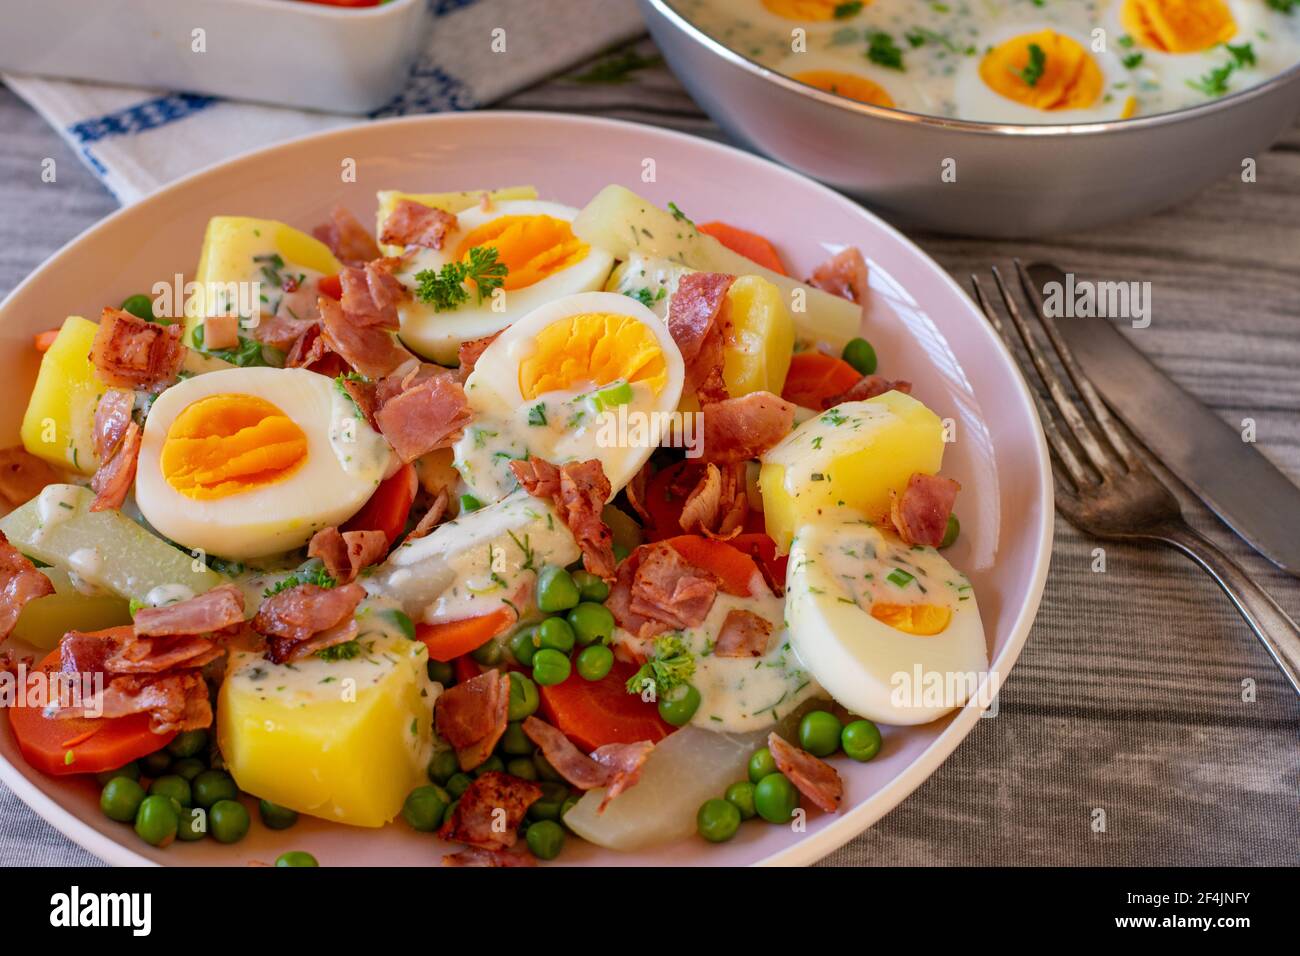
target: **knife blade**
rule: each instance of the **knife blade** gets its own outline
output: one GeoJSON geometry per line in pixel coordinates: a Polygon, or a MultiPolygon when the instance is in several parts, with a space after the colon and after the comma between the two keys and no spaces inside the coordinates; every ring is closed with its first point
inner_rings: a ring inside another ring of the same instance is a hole
{"type": "MultiPolygon", "coordinates": [[[[1106,317],[1054,316],[1057,326],[1082,369],[1111,409],[1169,470],[1180,478],[1225,524],[1262,555],[1287,573],[1300,578],[1300,490],[1244,437],[1161,372],[1106,317]]],[[[1033,263],[1027,268],[1037,299],[1035,306],[1043,310],[1044,289],[1052,282],[1068,288],[1067,276],[1057,267],[1047,263],[1033,263]]]]}

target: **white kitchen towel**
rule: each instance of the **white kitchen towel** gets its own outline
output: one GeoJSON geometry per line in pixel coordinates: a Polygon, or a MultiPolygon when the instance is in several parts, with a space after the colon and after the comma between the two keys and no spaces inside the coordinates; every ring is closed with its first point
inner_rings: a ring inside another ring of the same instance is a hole
{"type": "MultiPolygon", "coordinates": [[[[0,78],[58,130],[124,206],[188,172],[243,152],[308,133],[358,122],[358,117],[259,105],[186,92],[160,92],[7,74],[0,78]]],[[[408,85],[394,101],[373,115],[379,117],[477,108],[564,70],[644,31],[634,0],[428,0],[435,22],[426,51],[412,66],[408,85]],[[493,57],[483,53],[484,44],[495,27],[505,27],[510,37],[509,54],[493,57]]]]}

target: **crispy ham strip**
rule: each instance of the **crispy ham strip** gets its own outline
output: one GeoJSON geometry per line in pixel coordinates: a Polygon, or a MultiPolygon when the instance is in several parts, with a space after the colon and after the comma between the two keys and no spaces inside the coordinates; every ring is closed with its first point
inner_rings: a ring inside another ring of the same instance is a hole
{"type": "Polygon", "coordinates": [[[836,770],[828,764],[815,756],[791,744],[773,731],[768,737],[768,746],[778,770],[791,780],[797,789],[816,806],[826,812],[836,812],[843,797],[843,783],[836,770]]]}
{"type": "Polygon", "coordinates": [[[451,447],[459,438],[472,416],[462,385],[446,370],[437,369],[435,374],[423,373],[418,368],[415,374],[403,380],[398,394],[384,399],[385,382],[380,383],[379,407],[375,413],[376,425],[404,463],[438,449],[451,447]]]}
{"type": "Polygon", "coordinates": [[[327,590],[312,584],[302,584],[269,597],[264,601],[252,622],[254,630],[266,637],[268,642],[267,659],[277,664],[302,657],[328,646],[350,640],[355,634],[355,622],[351,618],[366,592],[360,585],[353,583],[327,590]],[[319,635],[325,635],[323,642],[314,640],[319,635]]]}
{"type": "Polygon", "coordinates": [[[726,541],[741,533],[749,509],[748,496],[745,485],[745,463],[741,462],[725,465],[721,468],[710,462],[705,467],[696,485],[687,496],[678,522],[684,531],[726,541]]]}
{"type": "Polygon", "coordinates": [[[808,280],[809,285],[862,306],[864,314],[869,295],[869,277],[867,264],[861,252],[855,247],[847,247],[819,266],[808,280]]]}
{"type": "Polygon", "coordinates": [[[935,475],[928,475],[918,472],[911,476],[902,495],[891,492],[891,520],[904,543],[910,545],[924,545],[937,548],[941,544],[946,533],[948,522],[960,485],[954,480],[935,475]]]}
{"type": "Polygon", "coordinates": [[[121,309],[105,308],[92,347],[90,358],[102,380],[110,386],[158,392],[174,381],[180,369],[185,349],[181,341],[183,326],[179,322],[169,325],[147,322],[121,309]]]}
{"type": "Polygon", "coordinates": [[[759,391],[703,406],[703,457],[707,461],[719,464],[730,464],[757,458],[777,444],[790,433],[794,423],[795,405],[769,392],[759,391]]]}
{"type": "Polygon", "coordinates": [[[722,378],[723,350],[730,324],[725,314],[726,296],[734,280],[734,276],[718,273],[691,273],[682,277],[670,300],[667,322],[670,334],[680,349],[685,366],[687,391],[693,390],[699,399],[701,406],[727,398],[727,390],[722,378]]]}
{"type": "Polygon", "coordinates": [[[679,630],[702,623],[711,609],[717,594],[719,581],[711,572],[693,567],[668,543],[654,542],[639,547],[621,563],[606,605],[622,628],[642,638],[648,638],[669,630],[679,630]]]}
{"type": "Polygon", "coordinates": [[[185,601],[164,607],[142,608],[135,613],[134,631],[137,636],[184,636],[218,632],[243,625],[245,604],[243,592],[234,584],[225,584],[185,601]]]}
{"type": "Polygon", "coordinates": [[[474,369],[479,359],[488,346],[492,344],[501,333],[497,332],[490,335],[462,342],[458,349],[458,377],[463,383],[474,369]]]}
{"type": "Polygon", "coordinates": [[[327,572],[340,584],[348,584],[355,580],[362,569],[378,562],[388,553],[387,535],[382,531],[374,530],[340,532],[336,526],[317,531],[309,543],[308,556],[321,559],[327,572]]]}
{"type": "Polygon", "coordinates": [[[530,853],[502,850],[491,850],[480,847],[469,847],[452,854],[445,854],[441,860],[441,866],[458,867],[491,867],[495,868],[512,867],[536,867],[535,859],[530,853]]]}
{"type": "Polygon", "coordinates": [[[720,657],[764,657],[768,652],[773,626],[766,618],[746,609],[732,609],[728,613],[718,634],[714,647],[714,655],[720,657]]]}
{"type": "Polygon", "coordinates": [[[510,685],[507,674],[494,670],[489,670],[472,679],[455,685],[438,697],[434,709],[435,723],[438,734],[450,743],[456,753],[462,771],[472,770],[487,760],[507,728],[510,685]]]}
{"type": "Polygon", "coordinates": [[[880,375],[865,375],[845,392],[825,398],[822,403],[824,410],[847,401],[865,401],[893,390],[906,394],[910,394],[912,386],[910,382],[902,380],[888,380],[880,375]]]}
{"type": "Polygon", "coordinates": [[[213,717],[206,680],[196,668],[160,674],[116,676],[102,690],[78,706],[57,708],[52,715],[58,718],[95,717],[111,719],[138,713],[149,713],[151,732],[159,734],[207,728],[211,725],[213,717]]]}
{"type": "Polygon", "coordinates": [[[54,593],[54,587],[49,578],[36,569],[33,563],[10,544],[4,533],[0,530],[0,640],[6,639],[14,627],[24,607],[28,602],[54,593]]]}
{"type": "Polygon", "coordinates": [[[100,465],[92,479],[91,487],[97,496],[89,511],[96,512],[120,509],[130,491],[135,478],[142,439],[142,428],[133,420],[127,423],[124,435],[116,449],[109,458],[100,465]]]}
{"type": "Polygon", "coordinates": [[[395,307],[406,294],[405,288],[393,275],[391,269],[401,261],[392,257],[367,263],[364,267],[345,267],[339,275],[342,294],[340,305],[346,314],[362,325],[376,325],[394,332],[400,328],[400,322],[395,307]]]}
{"type": "Polygon", "coordinates": [[[96,457],[101,463],[107,460],[125,437],[127,428],[131,421],[135,402],[135,392],[129,389],[110,388],[100,398],[96,406],[94,415],[93,448],[96,457]]]}
{"type": "Polygon", "coordinates": [[[642,768],[654,746],[652,741],[603,745],[587,756],[559,729],[530,715],[522,725],[525,733],[539,748],[547,761],[565,780],[578,789],[587,790],[603,787],[608,789],[598,809],[598,813],[603,812],[609,802],[639,781],[642,768]]]}
{"type": "Polygon", "coordinates": [[[28,452],[21,446],[0,449],[0,513],[7,508],[15,508],[37,496],[47,485],[59,482],[61,478],[57,471],[44,461],[28,452]]]}
{"type": "Polygon", "coordinates": [[[407,199],[403,199],[398,202],[381,227],[380,241],[386,244],[406,246],[417,246],[440,251],[448,234],[457,228],[458,220],[454,214],[407,199]]]}
{"type": "Polygon", "coordinates": [[[540,458],[531,457],[525,461],[510,461],[510,468],[521,485],[533,497],[554,500],[562,520],[573,535],[582,552],[585,570],[608,581],[613,580],[617,572],[613,552],[612,533],[601,517],[603,509],[611,494],[611,486],[598,459],[566,463],[558,467],[540,458]]]}
{"type": "Polygon", "coordinates": [[[503,850],[513,846],[517,839],[517,830],[529,807],[542,796],[541,787],[535,783],[497,771],[490,771],[476,778],[458,800],[450,817],[438,831],[439,838],[489,850],[503,850]]]}
{"type": "Polygon", "coordinates": [[[322,323],[322,334],[325,344],[353,368],[372,379],[378,379],[392,372],[399,366],[416,358],[399,344],[391,332],[381,324],[365,321],[366,317],[345,311],[341,303],[322,295],[317,301],[322,323]]]}
{"type": "Polygon", "coordinates": [[[371,234],[349,210],[339,204],[332,209],[329,221],[313,229],[313,236],[327,245],[338,259],[349,265],[361,265],[382,255],[381,251],[371,234]]]}

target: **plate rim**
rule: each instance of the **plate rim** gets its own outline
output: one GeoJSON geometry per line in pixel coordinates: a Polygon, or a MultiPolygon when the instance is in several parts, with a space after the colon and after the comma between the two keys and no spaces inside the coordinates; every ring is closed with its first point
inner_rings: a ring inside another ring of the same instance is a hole
{"type": "MultiPolygon", "coordinates": [[[[960,300],[1011,371],[1016,395],[1035,427],[1034,446],[1038,468],[1039,526],[1028,596],[1012,624],[1005,649],[988,665],[1001,681],[1010,673],[1022,652],[1041,603],[1050,564],[1055,521],[1054,489],[1045,436],[1027,382],[1004,341],[987,323],[972,299],[940,264],[900,230],[870,210],[824,184],[773,161],[727,143],[667,128],[620,119],[548,111],[479,110],[416,115],[352,123],[326,130],[310,132],[210,163],[165,185],[95,222],[60,246],[0,300],[0,323],[14,300],[49,272],[57,271],[60,260],[75,247],[116,226],[119,219],[136,214],[189,189],[205,177],[264,159],[308,142],[322,143],[379,128],[466,123],[562,124],[629,131],[636,135],[690,143],[693,147],[716,151],[730,163],[749,164],[815,189],[824,201],[835,203],[870,222],[920,261],[936,280],[960,300]]],[[[800,866],[817,862],[877,822],[928,779],[964,740],[988,706],[977,697],[962,707],[928,747],[902,772],[871,797],[816,832],[804,836],[790,846],[751,862],[755,866],[800,866]]],[[[0,753],[0,781],[4,782],[30,809],[74,843],[110,865],[156,866],[161,865],[102,833],[46,795],[15,765],[0,753]]]]}

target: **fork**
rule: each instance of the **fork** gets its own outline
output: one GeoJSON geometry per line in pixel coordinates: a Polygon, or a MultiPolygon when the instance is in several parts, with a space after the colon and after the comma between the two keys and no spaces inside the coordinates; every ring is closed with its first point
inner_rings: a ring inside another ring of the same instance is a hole
{"type": "MultiPolygon", "coordinates": [[[[1248,577],[1244,570],[1185,521],[1178,500],[1136,453],[1070,351],[1051,316],[1033,305],[1032,281],[1018,258],[1015,265],[1025,297],[1090,417],[1067,393],[1064,384],[1038,343],[1014,295],[996,265],[991,271],[1003,304],[1033,366],[1047,390],[1052,408],[1036,389],[1030,388],[1053,458],[1056,508],[1080,531],[1103,540],[1157,542],[1177,548],[1201,566],[1224,591],[1295,690],[1300,695],[1300,628],[1266,591],[1248,577]],[[1074,441],[1073,445],[1057,423],[1058,417],[1074,441]]],[[[970,276],[975,296],[988,320],[1015,356],[1014,344],[977,275],[970,276]]]]}

